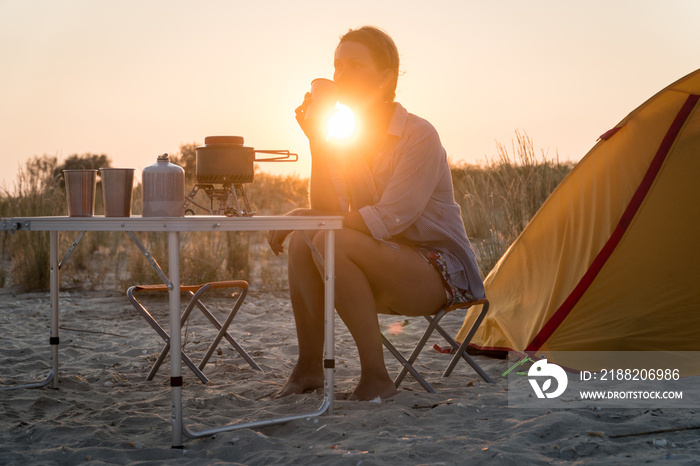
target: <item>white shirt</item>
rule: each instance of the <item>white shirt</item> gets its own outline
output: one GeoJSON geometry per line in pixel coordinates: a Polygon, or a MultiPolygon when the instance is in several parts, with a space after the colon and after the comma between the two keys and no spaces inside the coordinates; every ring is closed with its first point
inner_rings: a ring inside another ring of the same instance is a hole
{"type": "Polygon", "coordinates": [[[410,113],[397,103],[384,143],[380,151],[373,159],[371,169],[361,157],[339,151],[330,154],[329,171],[343,210],[359,211],[372,235],[377,240],[430,249],[440,252],[446,263],[451,284],[468,291],[477,299],[484,297],[485,293],[475,256],[466,234],[462,220],[460,206],[455,202],[449,164],[436,130],[429,122],[410,113]]]}

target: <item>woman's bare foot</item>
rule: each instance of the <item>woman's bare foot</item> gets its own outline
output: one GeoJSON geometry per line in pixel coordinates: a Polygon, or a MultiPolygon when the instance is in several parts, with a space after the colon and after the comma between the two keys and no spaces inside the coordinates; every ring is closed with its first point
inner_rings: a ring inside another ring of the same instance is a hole
{"type": "Polygon", "coordinates": [[[398,393],[398,391],[391,380],[372,380],[364,381],[361,377],[360,381],[350,397],[349,400],[363,401],[369,401],[374,400],[378,397],[383,400],[390,398],[398,393]]]}
{"type": "Polygon", "coordinates": [[[322,370],[317,373],[307,373],[297,365],[295,367],[280,391],[273,395],[273,398],[277,399],[296,394],[300,394],[320,388],[324,387],[324,378],[322,370]]]}

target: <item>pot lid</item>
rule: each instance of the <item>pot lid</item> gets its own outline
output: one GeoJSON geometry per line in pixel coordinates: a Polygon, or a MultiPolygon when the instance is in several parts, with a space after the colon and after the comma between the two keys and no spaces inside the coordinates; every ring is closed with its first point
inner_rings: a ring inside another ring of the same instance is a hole
{"type": "Polygon", "coordinates": [[[240,145],[242,146],[244,142],[244,138],[241,136],[207,136],[204,141],[205,145],[214,144],[229,144],[240,145]]]}

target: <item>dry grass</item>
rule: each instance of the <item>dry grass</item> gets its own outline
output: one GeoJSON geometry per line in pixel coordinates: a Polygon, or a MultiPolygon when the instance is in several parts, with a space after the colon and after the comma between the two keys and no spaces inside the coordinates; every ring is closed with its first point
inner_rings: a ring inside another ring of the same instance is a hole
{"type": "Polygon", "coordinates": [[[535,153],[532,139],[521,133],[516,133],[516,139],[512,144],[510,153],[505,145],[498,144],[497,156],[482,166],[465,165],[452,168],[452,174],[456,200],[460,204],[465,227],[479,256],[481,273],[485,276],[491,269],[509,246],[514,241],[549,195],[571,170],[574,164],[570,162],[562,163],[556,158],[550,161],[543,151],[539,158],[535,153]]]}
{"type": "MultiPolygon", "coordinates": [[[[497,156],[483,166],[465,165],[452,167],[456,201],[461,205],[464,224],[479,256],[481,273],[486,275],[553,190],[574,165],[547,159],[544,153],[537,157],[530,138],[517,132],[510,153],[504,145],[497,146],[497,156]]],[[[265,232],[245,233],[230,232],[208,233],[183,233],[181,251],[181,279],[184,284],[246,277],[256,289],[278,291],[287,289],[286,256],[275,257],[266,246],[265,232]]],[[[160,279],[138,249],[120,233],[89,232],[61,271],[61,286],[87,289],[114,288],[124,290],[130,285],[140,283],[159,283],[160,279]]],[[[65,190],[55,175],[62,170],[55,157],[44,156],[31,159],[19,173],[12,194],[6,189],[0,197],[0,213],[3,217],[22,216],[66,215],[65,190]]],[[[48,232],[5,234],[0,236],[0,286],[16,285],[25,290],[47,288],[49,281],[49,243],[48,232]]],[[[294,208],[307,206],[308,180],[291,176],[283,177],[256,172],[255,183],[246,186],[253,210],[260,214],[282,214],[294,208]]],[[[155,233],[139,233],[139,237],[163,269],[167,271],[167,243],[164,235],[155,233]]],[[[174,161],[184,167],[187,174],[186,191],[194,184],[194,144],[183,145],[174,161]]],[[[71,163],[99,160],[109,164],[107,157],[87,155],[71,157],[71,163]]],[[[138,185],[133,194],[133,214],[141,214],[141,191],[138,185]]],[[[61,237],[61,251],[67,251],[76,237],[64,233],[61,237]]],[[[95,213],[102,214],[101,188],[98,182],[95,213]]]]}

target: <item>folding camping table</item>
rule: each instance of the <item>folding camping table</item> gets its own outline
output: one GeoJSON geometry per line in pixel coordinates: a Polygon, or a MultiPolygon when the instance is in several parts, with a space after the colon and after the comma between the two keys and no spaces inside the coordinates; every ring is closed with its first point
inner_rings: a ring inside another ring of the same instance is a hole
{"type": "MultiPolygon", "coordinates": [[[[210,231],[323,230],[325,235],[325,260],[324,273],[325,293],[324,302],[325,316],[324,377],[324,399],[318,410],[314,412],[272,419],[233,424],[197,432],[189,431],[185,425],[182,412],[182,386],[181,357],[171,357],[172,422],[173,448],[181,448],[183,434],[190,438],[199,438],[237,429],[267,426],[333,412],[334,377],[334,230],[342,229],[342,217],[332,216],[264,216],[242,217],[206,216],[170,217],[127,217],[123,218],[98,216],[94,217],[44,217],[2,218],[3,231],[50,231],[50,248],[51,370],[45,381],[19,386],[23,388],[36,387],[51,384],[56,389],[58,380],[59,260],[59,232],[81,232],[79,236],[68,251],[67,257],[87,231],[125,231],[134,237],[132,232],[162,232],[168,235],[169,278],[162,272],[161,277],[169,289],[169,313],[171,348],[181,347],[179,245],[181,232],[210,231]]],[[[142,251],[151,262],[153,260],[146,251],[142,251]]]]}

